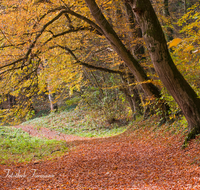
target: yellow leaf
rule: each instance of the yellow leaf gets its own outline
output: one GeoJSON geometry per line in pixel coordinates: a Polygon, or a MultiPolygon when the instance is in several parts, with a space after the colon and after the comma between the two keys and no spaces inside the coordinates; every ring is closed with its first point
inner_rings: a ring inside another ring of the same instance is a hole
{"type": "Polygon", "coordinates": [[[188,46],[183,50],[185,51],[189,51],[193,49],[195,47],[191,45],[190,45],[188,46]]]}
{"type": "Polygon", "coordinates": [[[177,46],[182,40],[183,39],[177,38],[175,39],[174,39],[167,44],[169,44],[169,48],[174,47],[172,46],[177,46]]]}

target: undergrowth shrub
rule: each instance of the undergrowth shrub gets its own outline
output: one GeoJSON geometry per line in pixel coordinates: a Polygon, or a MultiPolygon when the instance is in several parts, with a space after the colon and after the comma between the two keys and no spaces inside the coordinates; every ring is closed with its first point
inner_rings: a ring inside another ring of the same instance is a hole
{"type": "Polygon", "coordinates": [[[124,97],[122,93],[117,89],[107,89],[105,92],[103,97],[101,97],[100,92],[98,88],[90,87],[86,90],[85,90],[81,97],[82,97],[81,101],[79,102],[78,106],[80,109],[89,110],[91,111],[91,116],[94,118],[99,117],[106,121],[110,124],[114,123],[115,120],[122,118],[125,116],[129,115],[130,110],[128,108],[127,104],[124,100],[124,97]]]}

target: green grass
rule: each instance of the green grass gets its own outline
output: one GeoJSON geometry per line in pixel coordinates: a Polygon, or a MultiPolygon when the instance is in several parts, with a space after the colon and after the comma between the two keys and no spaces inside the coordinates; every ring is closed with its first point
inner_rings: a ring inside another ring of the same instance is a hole
{"type": "Polygon", "coordinates": [[[28,133],[24,132],[20,129],[12,128],[13,127],[0,126],[0,164],[8,164],[27,161],[38,160],[46,158],[48,158],[50,155],[52,159],[53,158],[61,155],[65,153],[68,149],[66,145],[66,142],[62,141],[51,140],[45,139],[40,139],[36,137],[30,137],[28,133]]]}
{"type": "MultiPolygon", "coordinates": [[[[45,139],[41,139],[37,137],[33,137],[28,134],[20,129],[15,128],[7,126],[0,126],[0,164],[10,164],[20,162],[25,162],[50,158],[54,158],[61,155],[65,153],[68,149],[65,141],[60,141],[45,139]]],[[[37,128],[44,127],[67,134],[75,135],[85,137],[100,137],[113,136],[119,134],[123,132],[127,129],[127,126],[122,126],[115,124],[110,125],[101,117],[96,117],[97,112],[92,112],[93,116],[89,111],[71,109],[67,109],[61,111],[57,113],[52,113],[48,115],[43,115],[42,117],[38,117],[22,123],[22,125],[33,125],[37,128]]]]}
{"type": "Polygon", "coordinates": [[[126,130],[127,126],[120,126],[116,124],[109,125],[102,117],[98,117],[98,112],[92,113],[94,115],[91,115],[91,112],[87,112],[83,110],[77,110],[73,109],[75,110],[67,110],[57,113],[52,113],[46,116],[37,118],[25,122],[21,124],[24,125],[33,125],[39,127],[44,127],[48,128],[67,134],[75,135],[85,137],[102,137],[111,136],[122,133],[126,130]]]}

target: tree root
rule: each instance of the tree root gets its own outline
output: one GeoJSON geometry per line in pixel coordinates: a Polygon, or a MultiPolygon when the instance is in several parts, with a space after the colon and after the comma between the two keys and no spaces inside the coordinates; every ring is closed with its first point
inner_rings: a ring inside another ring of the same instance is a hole
{"type": "Polygon", "coordinates": [[[200,134],[199,128],[198,130],[196,127],[194,128],[190,131],[186,137],[184,142],[182,146],[183,149],[187,147],[190,140],[195,139],[196,135],[200,134]]]}

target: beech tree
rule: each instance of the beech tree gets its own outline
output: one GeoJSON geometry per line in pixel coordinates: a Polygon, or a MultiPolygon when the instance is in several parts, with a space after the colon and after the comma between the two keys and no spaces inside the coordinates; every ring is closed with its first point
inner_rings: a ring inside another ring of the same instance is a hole
{"type": "Polygon", "coordinates": [[[189,131],[188,140],[195,137],[196,134],[200,133],[200,100],[198,96],[182,75],[178,70],[173,61],[171,57],[168,49],[166,40],[160,24],[152,6],[150,0],[132,0],[128,2],[131,6],[138,23],[142,29],[143,37],[147,45],[151,58],[152,62],[157,73],[164,85],[173,97],[180,107],[184,114],[188,122],[188,127],[189,131]]]}

